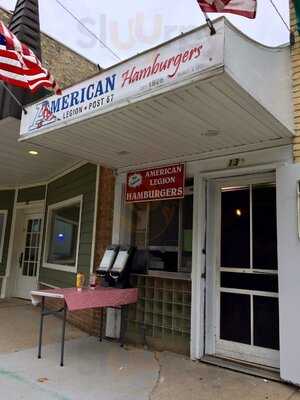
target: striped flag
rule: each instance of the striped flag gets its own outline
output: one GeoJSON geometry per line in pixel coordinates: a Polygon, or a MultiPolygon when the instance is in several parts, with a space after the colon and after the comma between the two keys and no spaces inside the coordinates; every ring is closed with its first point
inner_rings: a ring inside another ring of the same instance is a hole
{"type": "Polygon", "coordinates": [[[12,85],[28,89],[33,93],[42,87],[53,90],[57,94],[61,94],[61,90],[51,74],[43,67],[40,61],[29,47],[19,41],[15,35],[6,28],[2,21],[0,21],[0,80],[4,81],[12,85]]]}
{"type": "Polygon", "coordinates": [[[204,13],[230,13],[235,14],[249,18],[254,19],[256,16],[257,0],[197,0],[199,5],[201,9],[204,13]]]}

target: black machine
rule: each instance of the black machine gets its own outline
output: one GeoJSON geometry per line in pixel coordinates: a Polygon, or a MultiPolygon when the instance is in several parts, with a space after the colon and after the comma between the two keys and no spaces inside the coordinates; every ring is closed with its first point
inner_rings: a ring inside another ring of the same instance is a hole
{"type": "Polygon", "coordinates": [[[99,266],[96,272],[97,275],[101,277],[102,286],[110,286],[109,271],[112,267],[117,256],[118,255],[119,247],[118,245],[110,245],[106,250],[99,266]]]}
{"type": "Polygon", "coordinates": [[[129,280],[130,276],[131,262],[132,255],[134,254],[134,248],[130,246],[121,246],[121,247],[114,245],[108,247],[105,253],[98,269],[96,272],[102,279],[102,286],[110,286],[120,288],[126,288],[130,286],[129,280]]]}

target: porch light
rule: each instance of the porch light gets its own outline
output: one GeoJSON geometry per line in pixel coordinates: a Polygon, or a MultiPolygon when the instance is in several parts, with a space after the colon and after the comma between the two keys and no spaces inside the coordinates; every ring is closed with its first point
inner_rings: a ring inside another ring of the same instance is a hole
{"type": "Polygon", "coordinates": [[[29,154],[33,156],[37,156],[39,154],[38,151],[34,150],[32,150],[28,151],[29,154]]]}
{"type": "Polygon", "coordinates": [[[240,217],[242,216],[242,212],[241,209],[236,209],[236,214],[239,218],[240,217]]]}

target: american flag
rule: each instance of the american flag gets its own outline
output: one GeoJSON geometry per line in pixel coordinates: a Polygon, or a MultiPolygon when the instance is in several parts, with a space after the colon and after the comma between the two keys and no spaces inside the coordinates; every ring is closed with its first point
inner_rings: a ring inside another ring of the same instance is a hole
{"type": "Polygon", "coordinates": [[[256,16],[257,0],[197,0],[199,5],[203,12],[208,13],[230,13],[235,14],[249,18],[254,19],[256,16]]]}
{"type": "Polygon", "coordinates": [[[43,66],[32,50],[24,44],[20,42],[14,34],[8,30],[2,21],[0,21],[0,80],[4,81],[12,85],[28,89],[33,93],[42,87],[54,90],[56,94],[61,94],[61,90],[51,74],[43,66]]]}

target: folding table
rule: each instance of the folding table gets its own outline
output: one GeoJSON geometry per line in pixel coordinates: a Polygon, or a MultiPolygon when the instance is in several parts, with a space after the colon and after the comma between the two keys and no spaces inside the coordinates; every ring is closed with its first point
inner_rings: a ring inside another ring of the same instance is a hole
{"type": "Polygon", "coordinates": [[[120,337],[121,345],[123,345],[124,334],[126,329],[124,311],[126,311],[128,305],[136,303],[138,299],[138,289],[134,288],[125,289],[121,289],[106,287],[96,287],[95,289],[85,288],[78,292],[76,288],[68,288],[45,290],[37,290],[31,291],[32,304],[37,305],[41,303],[41,315],[39,336],[38,349],[38,358],[41,358],[42,343],[43,327],[44,317],[50,315],[56,315],[63,312],[61,347],[61,356],[60,365],[64,366],[65,325],[66,327],[67,312],[96,308],[101,308],[101,314],[100,333],[99,337],[102,341],[103,308],[117,308],[121,309],[121,332],[120,337]],[[63,301],[63,307],[56,310],[47,310],[45,306],[45,298],[50,299],[59,299],[63,301]]]}

